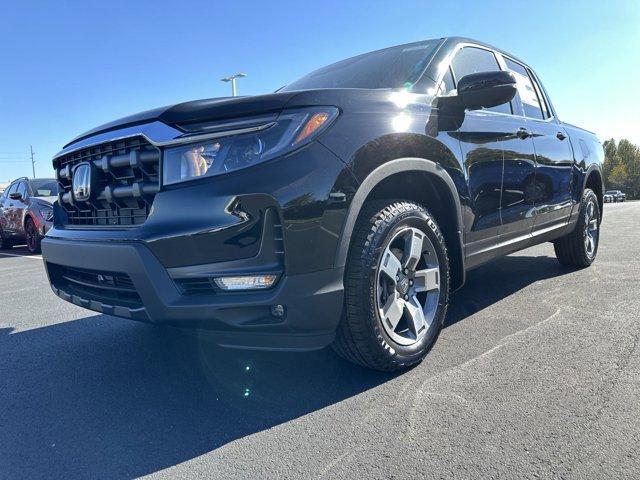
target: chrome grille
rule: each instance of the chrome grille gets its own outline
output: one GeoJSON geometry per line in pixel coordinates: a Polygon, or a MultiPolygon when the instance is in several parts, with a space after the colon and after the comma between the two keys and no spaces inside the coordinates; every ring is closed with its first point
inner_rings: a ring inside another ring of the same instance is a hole
{"type": "Polygon", "coordinates": [[[57,180],[60,187],[59,202],[66,213],[66,218],[60,219],[63,225],[97,228],[131,227],[144,223],[148,216],[155,196],[159,189],[160,175],[160,150],[149,143],[145,138],[137,136],[103,143],[78,150],[54,159],[57,180]],[[76,201],[72,195],[73,167],[85,162],[92,164],[92,194],[90,199],[84,202],[76,201]]]}

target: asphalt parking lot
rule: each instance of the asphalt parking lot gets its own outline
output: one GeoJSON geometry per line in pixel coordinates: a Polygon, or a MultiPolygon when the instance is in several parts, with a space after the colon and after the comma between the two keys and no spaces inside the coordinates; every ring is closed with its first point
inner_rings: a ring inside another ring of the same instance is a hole
{"type": "Polygon", "coordinates": [[[454,296],[446,326],[435,348],[421,365],[402,375],[373,373],[341,361],[328,350],[304,354],[261,353],[216,349],[192,336],[89,312],[59,300],[49,289],[41,259],[18,247],[0,256],[0,478],[128,478],[148,475],[159,478],[490,478],[637,478],[640,466],[640,202],[606,205],[598,259],[589,270],[569,270],[556,263],[551,243],[535,247],[472,271],[466,286],[454,296]]]}

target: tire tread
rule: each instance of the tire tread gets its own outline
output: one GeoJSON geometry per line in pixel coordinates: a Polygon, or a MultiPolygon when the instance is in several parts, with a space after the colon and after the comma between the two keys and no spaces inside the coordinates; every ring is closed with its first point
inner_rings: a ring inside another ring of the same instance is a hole
{"type": "MultiPolygon", "coordinates": [[[[362,278],[368,278],[368,274],[365,270],[371,245],[378,245],[384,238],[385,228],[391,226],[393,221],[401,214],[418,210],[436,224],[435,232],[448,260],[446,246],[442,235],[432,215],[421,205],[405,200],[390,201],[385,199],[366,204],[354,230],[345,273],[345,313],[338,326],[335,340],[332,345],[336,353],[347,360],[365,367],[383,371],[392,371],[407,367],[420,362],[437,339],[437,335],[422,356],[408,363],[401,361],[393,356],[381,356],[379,342],[363,317],[368,310],[368,291],[362,278]]],[[[448,294],[449,276],[448,263],[444,271],[448,272],[442,283],[448,294]]],[[[447,312],[445,303],[443,319],[447,312]]]]}
{"type": "Polygon", "coordinates": [[[590,266],[594,260],[597,253],[597,247],[593,258],[589,258],[586,252],[584,245],[583,231],[584,225],[584,210],[591,196],[595,201],[598,216],[600,216],[599,205],[595,193],[590,189],[586,188],[583,193],[578,214],[579,218],[572,232],[559,239],[554,242],[554,249],[557,259],[562,265],[574,267],[583,268],[590,266]]]}

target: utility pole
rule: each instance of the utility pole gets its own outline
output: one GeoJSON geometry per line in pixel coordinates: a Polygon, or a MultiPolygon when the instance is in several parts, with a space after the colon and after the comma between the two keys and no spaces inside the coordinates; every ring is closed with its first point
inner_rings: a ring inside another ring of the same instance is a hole
{"type": "Polygon", "coordinates": [[[33,147],[31,145],[30,148],[30,152],[32,167],[32,171],[33,177],[35,180],[35,164],[33,147]]]}
{"type": "Polygon", "coordinates": [[[231,82],[232,92],[232,96],[235,97],[237,92],[236,87],[236,79],[246,77],[246,73],[239,73],[220,79],[223,82],[231,82]]]}

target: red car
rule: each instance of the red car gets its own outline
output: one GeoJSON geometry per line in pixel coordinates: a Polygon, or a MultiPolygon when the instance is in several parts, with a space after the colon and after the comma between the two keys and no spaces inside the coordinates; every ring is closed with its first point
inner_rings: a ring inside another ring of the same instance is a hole
{"type": "Polygon", "coordinates": [[[12,182],[0,196],[0,249],[6,249],[18,244],[26,244],[28,249],[32,253],[39,253],[41,240],[52,225],[53,215],[53,202],[57,201],[58,187],[56,180],[48,178],[40,179],[30,179],[23,177],[12,182]]]}

